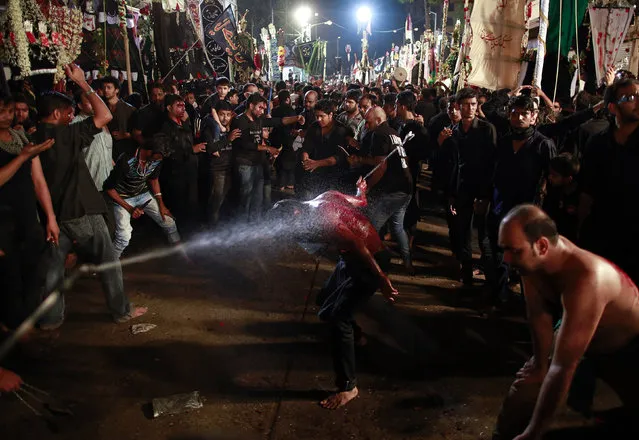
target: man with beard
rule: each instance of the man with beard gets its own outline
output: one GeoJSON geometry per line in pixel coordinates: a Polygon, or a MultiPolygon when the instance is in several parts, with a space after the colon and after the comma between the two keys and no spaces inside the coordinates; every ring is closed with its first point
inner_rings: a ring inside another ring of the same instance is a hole
{"type": "Polygon", "coordinates": [[[265,144],[263,137],[263,128],[273,127],[281,125],[288,125],[305,122],[303,116],[294,116],[281,118],[263,118],[268,101],[258,93],[254,93],[246,101],[246,111],[231,122],[231,131],[239,129],[242,135],[233,141],[234,167],[238,179],[239,189],[239,213],[243,222],[260,220],[262,214],[264,191],[264,167],[265,153],[267,152],[274,156],[278,156],[278,149],[265,144]]]}
{"type": "Polygon", "coordinates": [[[338,189],[342,175],[341,169],[346,162],[346,154],[343,148],[347,141],[348,128],[333,119],[333,105],[328,99],[322,99],[315,106],[315,122],[309,125],[301,152],[301,160],[305,173],[299,189],[300,194],[303,199],[310,199],[330,189],[338,189]]]}
{"type": "Polygon", "coordinates": [[[146,140],[150,140],[155,134],[159,132],[166,118],[166,110],[164,105],[165,93],[163,86],[158,83],[150,85],[149,90],[150,103],[134,113],[132,123],[132,131],[134,139],[140,144],[144,144],[146,140]]]}
{"type": "Polygon", "coordinates": [[[355,368],[355,328],[354,313],[379,289],[391,303],[398,294],[385,273],[390,265],[390,254],[383,244],[376,230],[360,209],[366,206],[366,181],[360,178],[357,184],[358,191],[356,196],[350,196],[334,191],[327,192],[310,201],[283,200],[277,203],[269,214],[275,224],[285,226],[286,234],[282,235],[296,241],[323,245],[340,252],[340,258],[334,271],[317,297],[317,302],[320,307],[319,318],[329,324],[335,380],[338,391],[319,403],[326,409],[336,409],[345,405],[359,394],[355,368]]]}
{"type": "MultiPolygon", "coordinates": [[[[564,237],[558,235],[554,222],[540,209],[532,205],[521,205],[510,211],[500,223],[499,244],[504,252],[504,261],[519,271],[523,277],[524,293],[533,344],[533,355],[518,373],[501,410],[492,440],[539,440],[552,420],[554,414],[566,397],[579,364],[585,358],[593,364],[595,373],[612,387],[620,398],[629,417],[635,417],[639,408],[639,382],[636,371],[639,366],[639,291],[629,277],[615,265],[598,256],[578,247],[564,237]],[[553,321],[558,312],[562,313],[561,323],[554,339],[553,321]]],[[[637,433],[631,434],[625,429],[623,438],[636,438],[637,433]]],[[[631,419],[632,429],[636,431],[636,422],[631,419]]]]}
{"type": "Polygon", "coordinates": [[[171,94],[165,96],[164,103],[166,107],[167,117],[160,131],[168,138],[167,147],[169,151],[162,151],[164,158],[160,178],[160,182],[164,192],[164,199],[167,206],[173,213],[184,229],[191,229],[195,226],[198,195],[197,189],[198,165],[197,155],[206,152],[206,142],[195,144],[191,126],[185,106],[184,100],[178,95],[171,94]]]}
{"type": "Polygon", "coordinates": [[[113,159],[116,160],[123,153],[132,153],[136,145],[131,140],[132,136],[130,126],[131,118],[135,110],[132,106],[123,101],[119,98],[120,88],[120,82],[115,78],[111,76],[107,76],[102,79],[102,89],[105,102],[109,108],[113,117],[112,121],[107,125],[113,139],[113,159]]]}
{"type": "Polygon", "coordinates": [[[520,95],[512,99],[509,108],[510,120],[510,132],[498,140],[495,158],[492,204],[487,220],[487,225],[490,244],[490,256],[486,258],[486,277],[491,285],[493,305],[497,306],[510,299],[507,289],[509,270],[503,259],[503,253],[498,244],[498,235],[499,223],[510,210],[519,204],[530,203],[542,205],[550,161],[556,154],[555,144],[536,130],[533,124],[538,115],[532,97],[520,95]]]}
{"type": "Polygon", "coordinates": [[[590,213],[590,216],[583,225],[581,236],[585,247],[609,259],[626,271],[636,283],[639,283],[639,265],[635,247],[639,240],[639,168],[639,90],[639,80],[629,78],[616,82],[606,90],[605,101],[610,114],[614,116],[614,122],[609,129],[592,137],[586,145],[581,176],[583,192],[580,204],[580,219],[582,223],[590,213]]]}
{"type": "Polygon", "coordinates": [[[315,107],[318,101],[318,93],[313,90],[308,90],[304,96],[304,108],[300,115],[304,117],[305,123],[300,125],[302,132],[300,134],[304,139],[306,131],[309,127],[315,120],[315,107]]]}
{"type": "Polygon", "coordinates": [[[344,111],[338,115],[337,120],[338,121],[350,129],[354,135],[354,139],[358,139],[360,126],[363,120],[363,116],[359,110],[358,103],[362,93],[358,90],[349,90],[347,93],[342,107],[344,111]]]}

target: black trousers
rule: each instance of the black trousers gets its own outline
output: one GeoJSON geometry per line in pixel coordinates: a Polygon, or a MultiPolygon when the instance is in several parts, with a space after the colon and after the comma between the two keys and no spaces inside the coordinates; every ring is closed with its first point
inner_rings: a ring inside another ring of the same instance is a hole
{"type": "MultiPolygon", "coordinates": [[[[362,305],[376,292],[380,283],[378,276],[372,272],[368,266],[356,256],[345,254],[339,260],[334,271],[318,295],[317,300],[320,310],[318,314],[321,319],[329,324],[332,354],[334,371],[336,376],[335,383],[340,391],[349,391],[357,386],[355,367],[355,338],[358,328],[354,320],[354,313],[362,305]]],[[[387,270],[390,264],[390,254],[386,251],[380,251],[374,257],[383,271],[387,270]]]]}
{"type": "Polygon", "coordinates": [[[462,266],[462,271],[467,271],[472,277],[472,236],[473,226],[477,227],[478,231],[478,243],[485,266],[488,258],[492,258],[492,254],[488,238],[486,216],[481,217],[474,214],[474,203],[475,197],[461,192],[455,200],[456,215],[452,215],[448,212],[449,236],[453,253],[462,266]]]}
{"type": "Polygon", "coordinates": [[[41,227],[35,218],[35,208],[32,213],[33,219],[22,218],[7,210],[0,210],[0,249],[4,254],[0,259],[0,322],[14,330],[38,305],[44,286],[44,274],[39,269],[39,262],[46,246],[45,238],[41,227]]]}

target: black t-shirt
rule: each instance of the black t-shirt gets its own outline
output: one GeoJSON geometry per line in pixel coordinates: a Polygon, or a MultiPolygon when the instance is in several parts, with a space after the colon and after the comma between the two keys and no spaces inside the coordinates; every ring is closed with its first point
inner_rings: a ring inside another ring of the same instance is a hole
{"type": "MultiPolygon", "coordinates": [[[[0,187],[0,220],[3,230],[0,230],[0,249],[9,250],[8,242],[22,242],[27,239],[26,235],[30,233],[37,228],[36,198],[31,173],[31,160],[27,160],[5,184],[0,187]]],[[[17,156],[0,149],[0,168],[5,166],[14,160],[17,156]]],[[[22,134],[15,131],[12,135],[15,139],[19,137],[25,145],[27,140],[22,138],[22,134]]]]}
{"type": "Polygon", "coordinates": [[[281,125],[281,118],[261,118],[254,120],[250,120],[245,112],[243,114],[233,119],[231,123],[230,131],[237,129],[241,129],[241,136],[233,141],[233,150],[236,164],[256,166],[263,164],[264,156],[264,152],[258,150],[258,145],[263,144],[262,132],[262,128],[274,127],[281,125]]]}
{"type": "Polygon", "coordinates": [[[164,161],[162,174],[163,178],[169,178],[172,176],[180,178],[186,174],[193,173],[197,173],[197,158],[193,151],[194,140],[191,125],[189,120],[185,121],[180,125],[170,119],[166,119],[160,131],[168,137],[169,151],[164,152],[164,161]]]}
{"type": "Polygon", "coordinates": [[[210,114],[202,118],[201,131],[201,141],[207,143],[206,152],[210,157],[210,161],[209,165],[211,170],[216,171],[225,171],[230,169],[232,165],[232,145],[228,138],[228,132],[221,132],[219,125],[210,114]],[[219,152],[219,157],[212,155],[219,152]]]}
{"type": "MultiPolygon", "coordinates": [[[[203,118],[206,115],[210,115],[213,108],[214,109],[216,108],[215,107],[220,100],[221,100],[218,93],[214,93],[205,100],[202,104],[200,113],[203,118]]],[[[228,102],[227,98],[223,99],[228,102]]]]}
{"type": "Polygon", "coordinates": [[[414,120],[409,120],[404,124],[399,132],[400,139],[404,139],[406,135],[411,131],[415,137],[406,143],[405,148],[409,161],[409,168],[413,179],[413,183],[415,186],[420,170],[420,161],[425,161],[429,159],[431,147],[428,133],[425,127],[421,124],[414,120]]]}
{"type": "Polygon", "coordinates": [[[408,168],[408,158],[406,157],[405,150],[401,146],[402,142],[397,132],[389,126],[386,121],[377,127],[371,134],[371,146],[370,155],[373,157],[385,157],[398,146],[400,147],[399,151],[391,156],[387,161],[387,168],[384,174],[380,180],[371,190],[371,195],[377,195],[398,192],[412,193],[412,178],[408,168]]]}
{"type": "Polygon", "coordinates": [[[128,198],[136,196],[145,192],[149,189],[147,184],[148,180],[158,179],[161,167],[162,160],[148,161],[144,168],[141,168],[138,157],[134,154],[122,154],[118,159],[112,172],[104,183],[104,190],[114,189],[123,198],[128,198]]]}
{"type": "Polygon", "coordinates": [[[493,212],[500,217],[506,215],[509,210],[520,204],[527,203],[539,203],[540,187],[547,175],[550,161],[556,154],[556,149],[553,141],[542,135],[537,130],[533,134],[519,150],[515,152],[512,145],[512,135],[506,135],[498,141],[495,164],[493,202],[493,212]]]}
{"type": "Polygon", "coordinates": [[[453,196],[463,193],[478,198],[489,199],[491,195],[497,135],[495,127],[489,122],[476,118],[472,122],[468,131],[464,132],[461,122],[454,127],[450,142],[446,142],[442,148],[452,154],[453,166],[449,192],[453,196]]]}
{"type": "Polygon", "coordinates": [[[543,208],[544,210],[556,224],[559,234],[564,236],[574,242],[577,240],[577,234],[579,221],[578,216],[578,210],[581,192],[578,188],[567,194],[560,188],[550,188],[544,201],[543,208]]]}
{"type": "Polygon", "coordinates": [[[88,118],[80,122],[69,125],[53,125],[45,123],[40,123],[34,137],[36,143],[40,143],[49,138],[55,138],[54,146],[40,155],[44,174],[50,191],[54,210],[59,221],[72,220],[86,215],[106,213],[106,205],[103,198],[96,187],[85,161],[82,149],[91,145],[95,135],[102,131],[95,126],[93,118],[88,118]]]}
{"type": "Polygon", "coordinates": [[[149,139],[159,132],[166,118],[166,112],[161,108],[152,103],[143,107],[134,113],[131,124],[132,126],[132,130],[140,130],[144,139],[149,139]]]}
{"type": "Polygon", "coordinates": [[[630,249],[629,258],[637,258],[634,249],[639,241],[639,128],[632,133],[625,145],[619,145],[614,138],[614,129],[609,129],[591,137],[586,146],[580,180],[583,185],[583,192],[593,198],[593,204],[589,220],[596,240],[603,248],[630,249]]]}

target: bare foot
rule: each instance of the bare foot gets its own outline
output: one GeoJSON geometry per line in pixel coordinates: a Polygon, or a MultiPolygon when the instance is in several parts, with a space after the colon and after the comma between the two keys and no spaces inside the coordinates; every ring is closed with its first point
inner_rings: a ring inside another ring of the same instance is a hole
{"type": "Polygon", "coordinates": [[[146,307],[136,307],[131,309],[131,311],[127,314],[119,318],[117,318],[114,320],[118,323],[124,323],[141,316],[148,312],[148,308],[146,307]]]}
{"type": "Polygon", "coordinates": [[[320,402],[321,406],[326,409],[336,409],[341,407],[345,405],[352,400],[358,395],[358,391],[357,387],[356,387],[349,391],[345,391],[336,393],[330,396],[326,399],[320,402]]]}

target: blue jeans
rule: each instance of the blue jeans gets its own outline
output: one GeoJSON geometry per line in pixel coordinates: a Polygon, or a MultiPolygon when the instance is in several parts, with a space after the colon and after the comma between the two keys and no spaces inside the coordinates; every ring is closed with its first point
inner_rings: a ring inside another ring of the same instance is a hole
{"type": "MultiPolygon", "coordinates": [[[[81,255],[87,257],[91,263],[100,264],[118,261],[114,251],[112,242],[103,215],[87,215],[76,219],[60,222],[60,229],[59,244],[55,246],[51,245],[44,255],[41,264],[46,273],[45,289],[47,294],[61,286],[64,276],[66,255],[75,247],[81,255]]],[[[121,266],[117,264],[112,268],[99,273],[108,308],[115,319],[122,317],[130,312],[130,303],[124,291],[121,266]]],[[[60,295],[60,298],[46,315],[41,319],[40,323],[52,325],[59,324],[64,320],[65,304],[64,297],[60,295]]]]}
{"type": "Polygon", "coordinates": [[[263,165],[249,165],[237,164],[236,171],[240,185],[239,192],[239,214],[241,221],[247,222],[249,221],[256,221],[261,218],[264,192],[264,177],[263,173],[264,169],[263,165]]]}
{"type": "Polygon", "coordinates": [[[371,198],[368,210],[369,217],[373,226],[378,231],[390,220],[390,227],[391,231],[398,243],[404,264],[412,264],[410,252],[408,236],[404,228],[404,219],[406,211],[412,197],[411,195],[403,192],[395,192],[375,196],[371,198]]]}
{"type": "MultiPolygon", "coordinates": [[[[123,199],[125,202],[134,207],[138,207],[149,201],[148,205],[144,207],[143,211],[147,215],[164,230],[170,243],[174,244],[180,241],[180,236],[177,229],[177,226],[173,218],[166,216],[163,220],[159,210],[159,205],[153,196],[148,191],[133,197],[123,199]]],[[[131,215],[126,209],[114,202],[111,202],[113,209],[115,220],[115,230],[114,249],[116,258],[120,258],[121,254],[128,245],[130,241],[133,229],[131,225],[131,215]]]]}

